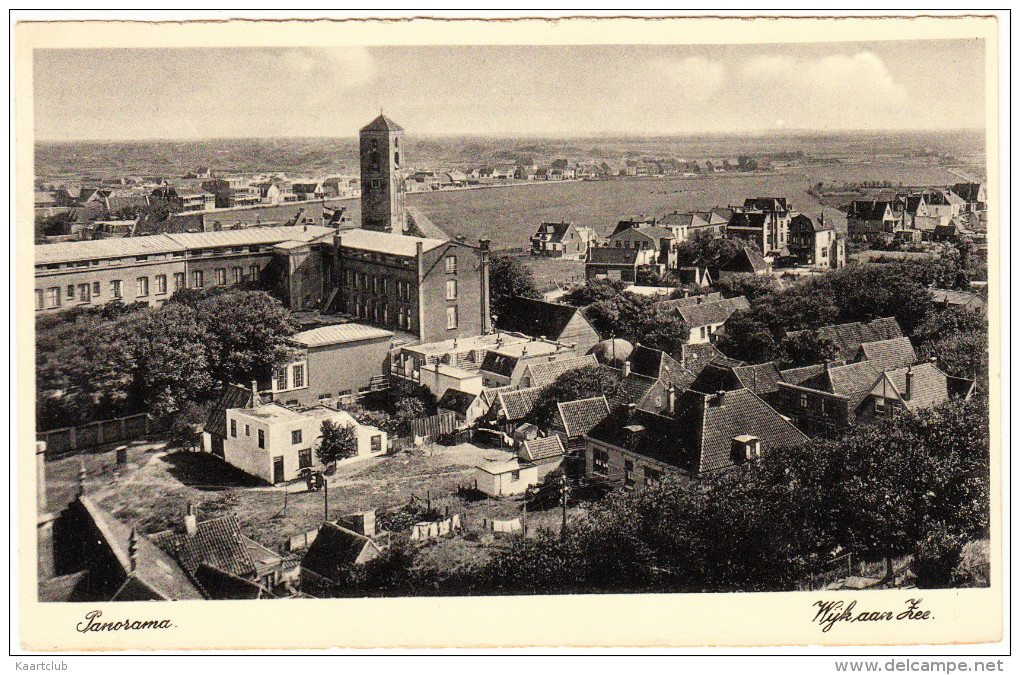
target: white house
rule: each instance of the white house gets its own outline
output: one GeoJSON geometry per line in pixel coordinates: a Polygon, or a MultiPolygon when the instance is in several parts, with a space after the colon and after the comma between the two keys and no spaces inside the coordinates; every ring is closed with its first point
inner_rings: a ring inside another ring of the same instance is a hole
{"type": "Polygon", "coordinates": [[[520,494],[525,492],[529,486],[539,484],[538,467],[532,464],[521,463],[516,456],[505,454],[506,455],[484,457],[474,469],[473,477],[478,490],[490,496],[503,496],[520,494]]]}
{"type": "Polygon", "coordinates": [[[353,426],[357,440],[357,453],[354,459],[385,454],[387,447],[387,434],[374,427],[360,424],[347,412],[321,405],[300,409],[287,408],[275,402],[250,408],[235,408],[226,410],[227,434],[224,443],[224,460],[245,472],[274,484],[299,478],[300,470],[318,465],[314,452],[321,437],[321,425],[325,419],[342,426],[353,426]]]}

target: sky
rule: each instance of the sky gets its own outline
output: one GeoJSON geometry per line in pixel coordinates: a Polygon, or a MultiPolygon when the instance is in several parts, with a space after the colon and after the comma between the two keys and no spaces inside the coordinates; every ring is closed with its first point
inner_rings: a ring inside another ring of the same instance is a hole
{"type": "Polygon", "coordinates": [[[984,46],[982,40],[931,40],[780,45],[523,46],[36,50],[34,66],[36,140],[119,140],[270,137],[351,137],[382,109],[413,135],[481,134],[496,135],[616,135],[738,133],[796,129],[831,131],[860,130],[928,130],[984,127],[984,46]]]}

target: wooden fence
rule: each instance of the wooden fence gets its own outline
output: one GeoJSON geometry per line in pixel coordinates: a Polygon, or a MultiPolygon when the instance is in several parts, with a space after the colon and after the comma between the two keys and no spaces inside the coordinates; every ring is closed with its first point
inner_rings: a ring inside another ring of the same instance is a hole
{"type": "Polygon", "coordinates": [[[166,426],[149,417],[147,414],[142,413],[125,417],[99,421],[75,427],[61,428],[37,433],[37,440],[46,443],[48,456],[58,456],[107,444],[131,441],[143,438],[149,435],[166,431],[166,426]]]}
{"type": "Polygon", "coordinates": [[[424,439],[424,442],[429,443],[433,442],[441,436],[453,433],[457,426],[457,419],[456,414],[450,411],[446,411],[432,416],[413,419],[411,422],[412,432],[415,437],[424,439]]]}

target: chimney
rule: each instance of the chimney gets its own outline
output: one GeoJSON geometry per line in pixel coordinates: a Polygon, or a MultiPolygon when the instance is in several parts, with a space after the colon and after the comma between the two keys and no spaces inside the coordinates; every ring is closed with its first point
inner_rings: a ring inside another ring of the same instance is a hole
{"type": "Polygon", "coordinates": [[[484,238],[479,240],[480,268],[479,276],[480,292],[480,306],[481,330],[483,334],[491,333],[492,325],[489,278],[490,270],[490,241],[484,238]]]}
{"type": "Polygon", "coordinates": [[[193,505],[188,501],[184,522],[186,533],[190,536],[194,536],[197,532],[197,518],[194,512],[193,505]]]}
{"type": "Polygon", "coordinates": [[[39,440],[36,444],[36,466],[37,488],[37,513],[42,514],[47,512],[47,494],[45,464],[46,443],[39,440]]]}
{"type": "Polygon", "coordinates": [[[637,409],[637,404],[632,402],[627,404],[627,420],[628,422],[634,419],[637,409]]]}
{"type": "Polygon", "coordinates": [[[252,399],[252,406],[258,405],[259,400],[258,387],[257,381],[253,379],[250,384],[250,387],[252,399]]]}
{"type": "Polygon", "coordinates": [[[131,574],[135,572],[137,567],[137,533],[135,528],[132,528],[129,538],[128,545],[128,551],[130,570],[131,574]]]}
{"type": "Polygon", "coordinates": [[[906,400],[910,400],[912,395],[913,381],[914,376],[912,372],[912,366],[908,366],[907,372],[905,376],[905,390],[903,393],[903,398],[906,400]]]}
{"type": "Polygon", "coordinates": [[[622,366],[622,377],[628,377],[631,373],[631,363],[629,360],[625,360],[622,366]]]}
{"type": "Polygon", "coordinates": [[[676,415],[676,389],[674,385],[670,384],[667,391],[667,411],[670,416],[676,415]]]}
{"type": "Polygon", "coordinates": [[[377,535],[376,524],[376,514],[375,510],[369,510],[348,515],[343,518],[343,523],[348,526],[353,531],[367,537],[373,537],[377,535]]]}
{"type": "Polygon", "coordinates": [[[725,400],[726,391],[720,389],[711,400],[710,402],[713,407],[723,407],[725,400]]]}

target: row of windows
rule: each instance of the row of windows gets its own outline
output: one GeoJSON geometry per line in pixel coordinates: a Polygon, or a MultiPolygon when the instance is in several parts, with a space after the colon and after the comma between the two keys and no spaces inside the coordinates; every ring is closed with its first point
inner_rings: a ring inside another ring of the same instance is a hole
{"type": "MultiPolygon", "coordinates": [[[[111,258],[102,260],[97,259],[59,263],[52,263],[36,266],[49,270],[82,268],[86,268],[90,266],[97,267],[105,262],[107,266],[117,266],[124,262],[147,262],[158,261],[167,259],[168,254],[144,254],[133,256],[133,261],[129,258],[111,258]]],[[[190,251],[191,257],[254,253],[259,253],[263,249],[258,245],[252,245],[227,248],[203,249],[190,251]]],[[[181,251],[173,251],[169,255],[173,258],[183,258],[189,252],[181,251]]]]}
{"type": "Polygon", "coordinates": [[[290,366],[282,366],[278,367],[274,376],[275,382],[275,391],[281,391],[306,387],[305,369],[305,364],[297,364],[290,366]]]}
{"type": "MultiPolygon", "coordinates": [[[[102,284],[98,282],[69,284],[65,287],[57,286],[35,290],[35,310],[60,308],[64,302],[82,304],[88,304],[102,296],[102,284]]],[[[136,298],[147,298],[151,293],[158,296],[168,294],[168,275],[161,274],[153,277],[136,277],[136,298]]],[[[109,282],[110,300],[123,300],[123,280],[116,279],[109,282]]],[[[203,270],[192,271],[191,288],[204,288],[205,279],[203,270]]],[[[185,272],[173,273],[173,290],[177,291],[185,288],[185,272]]],[[[226,267],[215,270],[217,285],[223,286],[227,285],[228,274],[226,267]]],[[[232,274],[233,283],[238,284],[245,280],[244,270],[240,267],[233,267],[232,274]]],[[[252,265],[249,271],[250,279],[257,279],[260,273],[259,265],[252,265]]]]}
{"type": "MultiPolygon", "coordinates": [[[[594,473],[606,477],[610,476],[609,454],[607,450],[599,448],[592,448],[592,469],[594,473]]],[[[624,458],[624,473],[623,478],[625,487],[633,487],[635,484],[634,473],[635,475],[635,464],[633,460],[624,458]]],[[[646,485],[656,482],[661,479],[662,473],[659,469],[646,466],[642,468],[644,481],[646,485]]]]}

